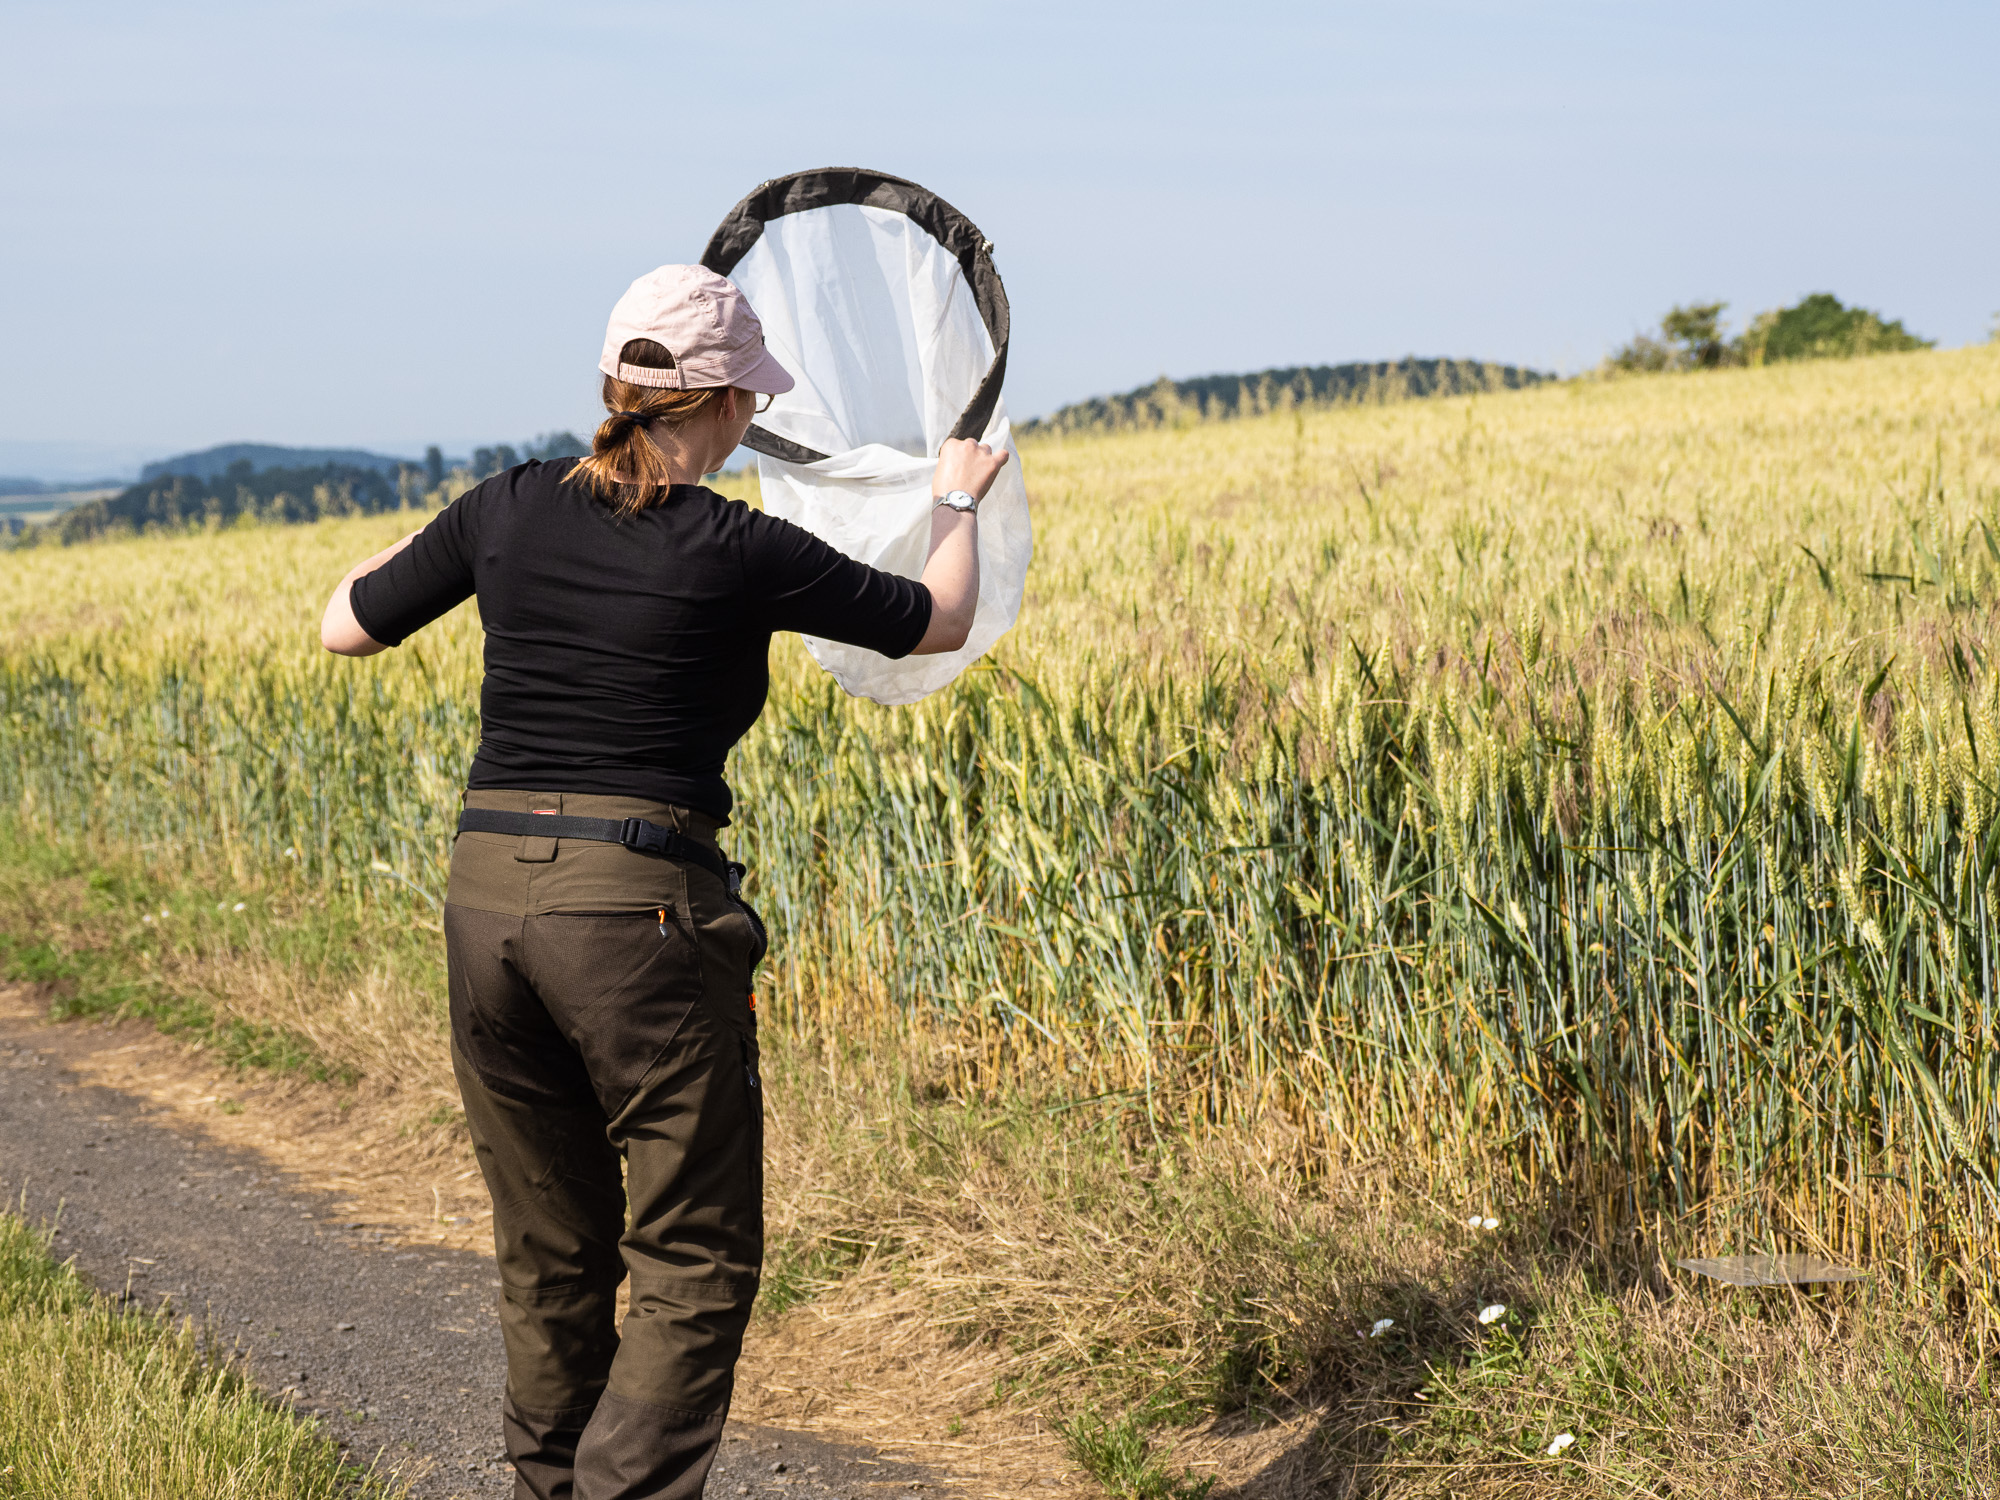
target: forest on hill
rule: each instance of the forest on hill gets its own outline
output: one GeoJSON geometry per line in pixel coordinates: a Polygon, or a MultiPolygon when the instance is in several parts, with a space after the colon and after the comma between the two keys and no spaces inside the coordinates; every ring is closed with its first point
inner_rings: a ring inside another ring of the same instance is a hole
{"type": "Polygon", "coordinates": [[[1318,406],[1395,400],[1529,387],[1558,377],[1522,367],[1471,360],[1410,358],[1394,361],[1270,369],[1249,374],[1212,375],[1177,381],[1163,375],[1154,384],[1123,393],[1069,404],[1045,417],[1022,422],[1020,431],[1060,433],[1169,425],[1185,420],[1210,420],[1257,415],[1286,406],[1318,406]]]}
{"type": "Polygon", "coordinates": [[[299,449],[255,444],[232,444],[147,465],[143,479],[117,493],[80,504],[41,526],[23,528],[14,545],[33,545],[44,538],[68,544],[111,533],[229,524],[245,517],[263,521],[290,523],[440,504],[481,480],[528,460],[545,460],[588,452],[588,445],[567,431],[555,431],[523,445],[524,452],[507,443],[476,449],[471,459],[447,459],[436,445],[429,448],[421,464],[358,450],[299,449]]]}
{"type": "Polygon", "coordinates": [[[279,469],[297,470],[336,465],[346,468],[369,469],[392,475],[411,460],[359,449],[303,448],[257,443],[244,442],[225,444],[148,463],[140,469],[139,484],[180,476],[209,480],[219,479],[245,463],[253,473],[279,469]]]}
{"type": "Polygon", "coordinates": [[[246,457],[212,479],[174,472],[135,484],[116,495],[77,506],[49,524],[46,530],[65,545],[119,530],[177,529],[190,525],[227,524],[245,516],[275,522],[304,522],[331,516],[380,513],[420,502],[425,493],[422,468],[407,463],[394,472],[338,462],[292,468],[255,469],[246,457]]]}

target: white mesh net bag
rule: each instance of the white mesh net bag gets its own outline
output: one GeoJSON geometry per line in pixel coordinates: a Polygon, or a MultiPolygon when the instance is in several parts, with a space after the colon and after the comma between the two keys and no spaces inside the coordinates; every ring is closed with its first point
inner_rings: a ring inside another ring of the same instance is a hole
{"type": "MultiPolygon", "coordinates": [[[[1014,451],[1002,391],[1010,312],[988,243],[970,220],[915,183],[863,169],[822,169],[768,181],[736,207],[713,235],[702,262],[742,289],[761,320],[768,346],[797,382],[750,429],[744,444],[757,453],[764,508],[811,531],[848,556],[912,579],[920,577],[929,548],[934,462],[945,439],[968,437],[1014,451]]],[[[1000,472],[979,511],[980,594],[969,641],[956,653],[891,660],[872,651],[807,636],[810,654],[849,692],[885,704],[908,704],[945,686],[996,643],[1017,618],[1034,545],[1018,454],[1000,472]]]]}

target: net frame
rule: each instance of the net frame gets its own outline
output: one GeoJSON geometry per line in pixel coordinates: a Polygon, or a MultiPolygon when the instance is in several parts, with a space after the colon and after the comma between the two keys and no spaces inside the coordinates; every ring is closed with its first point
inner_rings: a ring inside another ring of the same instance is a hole
{"type": "MultiPolygon", "coordinates": [[[[768,180],[743,198],[720,222],[703,253],[701,265],[727,278],[772,221],[793,214],[840,205],[856,205],[894,211],[911,220],[957,260],[995,352],[992,361],[949,435],[952,439],[981,439],[993,415],[1004,381],[1011,317],[1004,286],[992,260],[993,245],[970,219],[934,193],[909,180],[870,169],[830,167],[799,172],[768,180]]],[[[800,466],[826,460],[830,455],[785,438],[753,422],[741,444],[756,453],[800,466]]]]}

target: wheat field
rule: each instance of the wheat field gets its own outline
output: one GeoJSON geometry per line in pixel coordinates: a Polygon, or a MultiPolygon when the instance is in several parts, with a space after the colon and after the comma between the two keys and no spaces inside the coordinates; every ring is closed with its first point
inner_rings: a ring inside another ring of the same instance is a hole
{"type": "MultiPolygon", "coordinates": [[[[1114,1100],[1140,1129],[1194,1133],[1282,1116],[1326,1162],[1383,1162],[1426,1191],[1496,1182],[1548,1206],[1594,1243],[1804,1249],[1852,1260],[1992,1331],[2000,1247],[1994,924],[2000,833],[2000,696],[1994,604],[2000,585],[2000,349],[1985,348],[1269,414],[1158,430],[1034,437],[1023,446],[1039,555],[1018,628],[954,688],[902,711],[846,700],[790,640],[774,651],[771,706],[730,763],[741,811],[728,836],[779,939],[759,993],[784,1028],[921,1035],[950,1060],[949,1089],[1114,1100]]],[[[344,567],[422,520],[407,515],[19,550],[0,556],[0,801],[20,822],[251,877],[280,871],[379,922],[433,923],[461,777],[476,739],[479,629],[470,605],[391,655],[354,663],[317,650],[317,611],[344,567]]]]}

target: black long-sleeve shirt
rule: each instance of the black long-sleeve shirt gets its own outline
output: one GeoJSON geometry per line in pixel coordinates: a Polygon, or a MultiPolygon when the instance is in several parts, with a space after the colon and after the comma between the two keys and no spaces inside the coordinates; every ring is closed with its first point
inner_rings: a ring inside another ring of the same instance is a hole
{"type": "Polygon", "coordinates": [[[634,796],[678,804],[726,819],[733,800],[723,774],[727,752],[755,722],[768,694],[768,642],[775,631],[799,631],[901,657],[915,648],[928,627],[933,602],[925,586],[849,559],[801,528],[695,485],[674,486],[662,504],[622,518],[579,483],[563,483],[574,462],[528,463],[489,479],[448,506],[402,552],[352,585],[355,620],[372,639],[391,646],[476,593],[486,637],[481,742],[468,779],[471,787],[634,796]]]}

